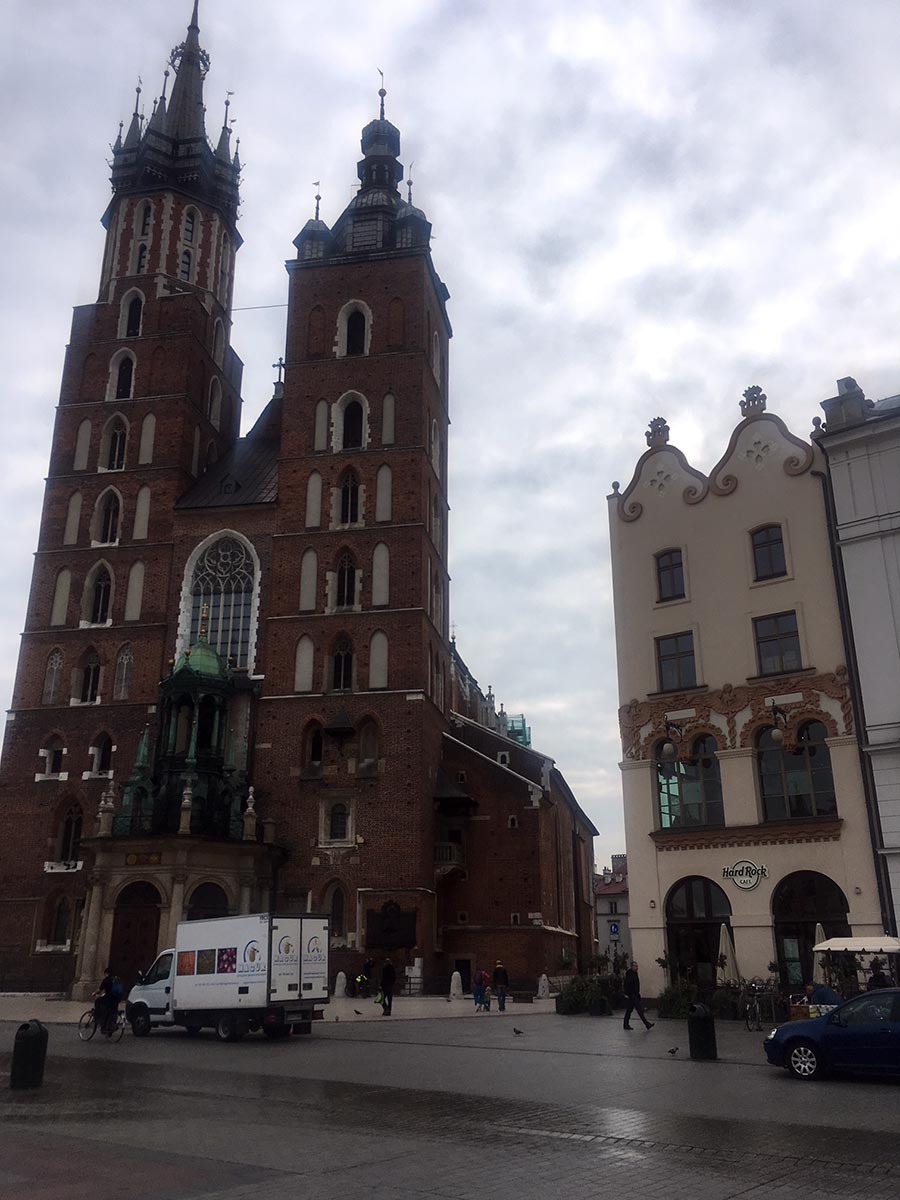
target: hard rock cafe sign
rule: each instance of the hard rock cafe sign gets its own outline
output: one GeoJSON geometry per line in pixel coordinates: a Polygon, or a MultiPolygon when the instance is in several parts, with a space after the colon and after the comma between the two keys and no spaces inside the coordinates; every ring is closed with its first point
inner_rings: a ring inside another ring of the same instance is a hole
{"type": "Polygon", "coordinates": [[[722,871],[723,879],[729,880],[737,887],[742,890],[750,890],[758,886],[761,880],[768,878],[768,869],[766,865],[758,865],[748,860],[740,860],[732,866],[723,866],[722,871]]]}

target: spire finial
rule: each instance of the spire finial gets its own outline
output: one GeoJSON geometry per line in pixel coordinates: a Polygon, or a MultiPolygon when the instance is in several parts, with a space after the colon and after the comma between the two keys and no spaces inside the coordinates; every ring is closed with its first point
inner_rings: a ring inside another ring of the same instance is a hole
{"type": "Polygon", "coordinates": [[[283,357],[279,357],[276,363],[272,364],[273,369],[277,369],[278,373],[278,381],[279,385],[282,381],[282,376],[285,365],[283,357]]]}
{"type": "Polygon", "coordinates": [[[312,185],[316,188],[315,203],[316,201],[315,214],[315,220],[319,221],[320,206],[321,196],[319,193],[320,181],[314,181],[312,185]]]}
{"type": "Polygon", "coordinates": [[[407,183],[408,193],[408,202],[411,207],[413,202],[412,199],[413,181],[412,174],[414,165],[414,161],[410,161],[407,183]]]}
{"type": "Polygon", "coordinates": [[[135,107],[133,115],[139,118],[139,112],[140,98],[142,91],[142,78],[139,76],[136,88],[135,107]]]}
{"type": "Polygon", "coordinates": [[[199,5],[199,0],[194,0],[192,16],[189,28],[193,27],[199,31],[198,11],[199,5]]]}
{"type": "Polygon", "coordinates": [[[384,85],[384,72],[378,67],[378,72],[381,78],[381,87],[379,90],[378,94],[380,98],[380,119],[385,120],[385,105],[384,103],[386,92],[384,85]]]}
{"type": "Polygon", "coordinates": [[[170,73],[168,67],[164,71],[164,81],[161,99],[165,102],[166,96],[168,79],[170,73]]]}

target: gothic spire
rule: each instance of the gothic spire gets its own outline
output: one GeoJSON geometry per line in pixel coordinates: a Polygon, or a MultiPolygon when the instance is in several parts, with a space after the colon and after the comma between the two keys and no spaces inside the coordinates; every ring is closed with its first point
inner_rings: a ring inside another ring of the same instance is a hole
{"type": "Polygon", "coordinates": [[[166,133],[171,137],[180,141],[206,139],[203,100],[203,80],[209,67],[209,55],[200,47],[199,36],[198,11],[199,0],[194,0],[192,16],[185,41],[172,51],[169,62],[177,70],[171,99],[168,108],[166,133]]]}
{"type": "Polygon", "coordinates": [[[231,130],[229,124],[230,92],[226,94],[224,119],[216,152],[216,157],[221,160],[227,163],[231,163],[230,142],[230,138],[231,130]]]}
{"type": "Polygon", "coordinates": [[[142,122],[139,110],[142,89],[140,79],[136,88],[135,107],[130,125],[123,146],[124,149],[129,150],[136,149],[140,143],[142,134],[142,122]]]}

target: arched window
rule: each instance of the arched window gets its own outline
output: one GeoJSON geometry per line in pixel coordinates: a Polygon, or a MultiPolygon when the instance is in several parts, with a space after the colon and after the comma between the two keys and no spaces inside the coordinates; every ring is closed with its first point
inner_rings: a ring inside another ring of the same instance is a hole
{"type": "Polygon", "coordinates": [[[184,249],[181,255],[179,266],[178,276],[179,280],[190,282],[191,276],[192,256],[190,250],[184,249]]]}
{"type": "Polygon", "coordinates": [[[196,217],[195,210],[190,208],[185,211],[183,229],[183,241],[193,245],[195,234],[195,221],[196,217]]]}
{"type": "Polygon", "coordinates": [[[340,524],[347,525],[359,523],[359,483],[356,474],[352,470],[345,473],[341,483],[341,499],[340,524]]]}
{"type": "Polygon", "coordinates": [[[154,451],[156,420],[154,413],[150,413],[145,416],[141,426],[138,460],[139,465],[152,464],[154,451]]]}
{"type": "Polygon", "coordinates": [[[125,465],[127,438],[127,428],[122,418],[116,418],[110,424],[105,432],[106,450],[104,465],[106,470],[113,471],[123,470],[125,465]]]}
{"type": "Polygon", "coordinates": [[[143,205],[140,236],[145,239],[150,234],[152,215],[152,205],[148,202],[143,205]]]}
{"type": "Polygon", "coordinates": [[[229,278],[230,250],[227,238],[223,237],[221,246],[219,276],[219,287],[220,297],[224,304],[227,297],[227,293],[229,278]]]}
{"type": "Polygon", "coordinates": [[[330,937],[335,938],[343,938],[346,932],[345,923],[345,903],[343,890],[339,886],[335,886],[330,902],[330,937]]]}
{"type": "Polygon", "coordinates": [[[207,446],[205,454],[204,471],[208,471],[210,467],[216,463],[218,459],[218,452],[214,442],[210,442],[207,446]]]}
{"type": "Polygon", "coordinates": [[[92,649],[84,655],[80,668],[80,685],[79,699],[81,703],[95,703],[99,694],[100,676],[101,669],[98,655],[92,649]]]}
{"type": "Polygon", "coordinates": [[[299,605],[300,611],[314,611],[316,607],[317,579],[317,569],[318,565],[316,551],[310,548],[303,552],[301,560],[300,583],[300,598],[299,605]]]}
{"type": "Polygon", "coordinates": [[[838,815],[829,749],[826,744],[827,730],[820,721],[810,721],[798,730],[795,746],[788,748],[783,739],[779,740],[770,726],[757,733],[757,767],[765,820],[783,820],[813,817],[833,817],[838,815]]]}
{"type": "Polygon", "coordinates": [[[434,544],[437,548],[440,554],[442,551],[442,529],[441,510],[439,500],[436,494],[433,499],[432,508],[432,537],[434,544]]]}
{"type": "Polygon", "coordinates": [[[46,665],[42,698],[42,704],[55,704],[59,699],[64,658],[61,650],[57,648],[52,651],[48,657],[46,665]]]}
{"type": "Polygon", "coordinates": [[[71,918],[71,909],[67,897],[61,897],[54,906],[52,918],[47,940],[48,945],[63,946],[69,942],[69,930],[71,918]]]}
{"type": "Polygon", "coordinates": [[[111,770],[112,764],[113,743],[108,734],[104,733],[97,739],[94,748],[93,765],[92,774],[97,775],[108,775],[111,770]]]}
{"type": "Polygon", "coordinates": [[[216,883],[206,882],[195,888],[191,894],[187,908],[186,920],[190,921],[214,919],[229,916],[229,910],[228,898],[222,887],[216,883]]]}
{"type": "Polygon", "coordinates": [[[432,367],[435,377],[440,381],[441,359],[439,334],[435,331],[432,336],[432,367]]]}
{"type": "Polygon", "coordinates": [[[133,648],[129,645],[125,645],[119,651],[116,662],[113,695],[113,699],[117,701],[124,701],[129,698],[129,694],[134,661],[133,648]]]}
{"type": "MultiPolygon", "coordinates": [[[[772,895],[772,909],[776,947],[782,985],[787,991],[801,990],[804,983],[812,978],[817,927],[821,924],[826,939],[851,936],[851,929],[847,919],[849,906],[841,888],[827,876],[815,871],[798,871],[785,876],[777,885],[772,895]]],[[[854,965],[853,978],[855,984],[856,972],[854,965]]]]}
{"type": "Polygon", "coordinates": [[[198,425],[194,430],[191,465],[191,473],[196,477],[199,473],[200,452],[201,438],[201,432],[198,425]]]}
{"type": "Polygon", "coordinates": [[[82,495],[80,491],[76,491],[70,496],[67,508],[66,522],[64,528],[63,545],[73,545],[78,543],[79,529],[82,504],[82,495]]]}
{"type": "Polygon", "coordinates": [[[104,564],[94,571],[89,590],[89,606],[88,619],[91,624],[105,624],[109,618],[112,584],[110,573],[104,564]]]}
{"type": "Polygon", "coordinates": [[[87,469],[89,460],[92,425],[89,419],[84,419],[79,425],[76,437],[75,451],[73,461],[73,469],[77,471],[87,469]]]}
{"type": "Polygon", "coordinates": [[[710,879],[700,876],[691,876],[681,880],[670,890],[665,906],[668,955],[673,978],[683,978],[700,985],[715,985],[722,924],[730,925],[731,905],[723,889],[710,879]]]}
{"type": "Polygon", "coordinates": [[[331,686],[333,691],[351,691],[353,681],[353,656],[352,645],[347,637],[342,637],[335,643],[332,653],[332,673],[331,686]]]}
{"type": "Polygon", "coordinates": [[[208,417],[210,422],[215,429],[219,430],[221,419],[221,402],[222,398],[221,387],[218,379],[214,378],[211,382],[210,386],[208,410],[208,417]]]}
{"type": "Polygon", "coordinates": [[[132,536],[133,540],[142,540],[147,538],[150,512],[151,490],[147,485],[139,489],[136,500],[132,536]]]}
{"type": "Polygon", "coordinates": [[[358,747],[359,763],[360,767],[375,764],[379,756],[378,733],[378,728],[373,720],[365,720],[360,726],[358,747]]]}
{"type": "Polygon", "coordinates": [[[662,754],[662,744],[656,748],[657,789],[660,828],[664,829],[691,826],[724,826],[724,816],[720,773],[716,739],[709,735],[703,735],[695,740],[690,758],[666,760],[662,754]]]}
{"type": "Polygon", "coordinates": [[[131,397],[133,384],[134,362],[130,355],[125,354],[119,361],[117,370],[115,392],[115,399],[127,399],[131,397]]]}
{"type": "Polygon", "coordinates": [[[359,401],[353,399],[345,407],[343,413],[343,449],[349,449],[361,448],[363,444],[363,408],[359,401]]]}
{"type": "Polygon", "coordinates": [[[80,806],[74,805],[65,814],[60,830],[57,848],[58,862],[77,862],[82,832],[82,812],[80,806]]]}
{"type": "Polygon", "coordinates": [[[298,641],[295,654],[295,667],[294,688],[295,692],[312,692],[313,682],[314,646],[312,639],[308,635],[304,635],[298,641]]]}
{"type": "Polygon", "coordinates": [[[332,805],[329,815],[329,841],[346,841],[348,833],[349,815],[347,806],[342,803],[332,805]]]}
{"type": "Polygon", "coordinates": [[[97,516],[99,517],[98,525],[95,531],[97,535],[96,540],[103,544],[113,544],[117,542],[119,537],[120,505],[118,494],[113,490],[108,490],[102,499],[97,516]]]}
{"type": "Polygon", "coordinates": [[[69,568],[63,568],[56,577],[50,620],[50,626],[56,626],[65,625],[67,620],[71,580],[71,572],[69,568]]]}
{"type": "Polygon", "coordinates": [[[432,421],[431,436],[431,459],[436,476],[440,479],[441,473],[441,445],[438,427],[436,419],[432,421]]]}
{"type": "Polygon", "coordinates": [[[355,562],[350,554],[344,554],[339,561],[336,577],[336,607],[341,608],[352,608],[356,603],[356,579],[357,575],[355,562]]]}
{"type": "Polygon", "coordinates": [[[392,393],[388,393],[383,397],[382,408],[382,443],[385,445],[393,444],[395,439],[395,398],[392,393]]]}
{"type": "Polygon", "coordinates": [[[303,752],[303,762],[306,769],[312,771],[320,771],[323,760],[323,736],[322,727],[314,721],[307,728],[304,735],[303,752]]]}
{"type": "Polygon", "coordinates": [[[369,664],[369,686],[370,690],[385,689],[388,684],[388,640],[386,634],[382,631],[376,631],[372,636],[370,643],[369,664]]]}
{"type": "Polygon", "coordinates": [[[128,306],[126,324],[125,337],[139,337],[141,330],[141,325],[143,302],[139,296],[135,296],[131,300],[128,306]]]}
{"type": "Polygon", "coordinates": [[[141,243],[138,247],[136,259],[136,264],[135,273],[139,275],[145,273],[147,269],[148,251],[146,243],[141,243]]]}
{"type": "Polygon", "coordinates": [[[124,621],[136,621],[140,619],[142,608],[143,591],[145,571],[144,562],[138,561],[133,563],[129,571],[125,602],[124,621]]]}
{"type": "Polygon", "coordinates": [[[224,358],[224,328],[221,321],[217,319],[214,329],[213,358],[217,365],[222,366],[224,358]]]}
{"type": "Polygon", "coordinates": [[[392,520],[392,472],[390,466],[384,464],[377,470],[376,481],[376,496],[375,519],[380,522],[392,520]]]}
{"type": "Polygon", "coordinates": [[[372,607],[384,606],[389,603],[390,589],[390,560],[388,546],[380,542],[373,551],[372,570],[372,607]]]}
{"type": "Polygon", "coordinates": [[[305,528],[319,528],[321,520],[322,476],[315,470],[310,475],[307,482],[306,497],[305,528]]]}
{"type": "Polygon", "coordinates": [[[356,310],[348,315],[346,330],[346,352],[347,356],[356,355],[361,355],[365,354],[366,334],[366,317],[362,311],[356,310]]]}
{"type": "Polygon", "coordinates": [[[328,404],[324,399],[320,399],[317,403],[315,411],[314,438],[314,451],[323,451],[327,449],[328,439],[328,404]]]}
{"type": "Polygon", "coordinates": [[[255,564],[248,547],[234,537],[223,536],[210,544],[198,557],[191,580],[191,611],[190,644],[195,642],[199,634],[202,607],[207,607],[206,629],[209,643],[223,658],[232,660],[236,667],[248,667],[255,577],[255,564]]]}

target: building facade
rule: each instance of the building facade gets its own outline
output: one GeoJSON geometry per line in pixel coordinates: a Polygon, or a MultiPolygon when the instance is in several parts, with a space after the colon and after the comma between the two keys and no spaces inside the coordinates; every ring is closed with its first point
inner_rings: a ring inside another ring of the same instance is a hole
{"type": "Polygon", "coordinates": [[[900,395],[869,402],[853,378],[838,380],[838,394],[823,403],[826,423],[815,439],[827,458],[832,516],[853,645],[863,744],[876,798],[876,844],[884,865],[886,900],[895,924],[900,907],[900,395]]]}
{"type": "Polygon", "coordinates": [[[315,216],[299,232],[290,262],[284,377],[253,428],[241,438],[241,362],[230,345],[240,164],[226,118],[215,146],[206,136],[202,89],[210,58],[201,47],[196,2],[185,41],[173,52],[174,87],[116,141],[98,299],[75,310],[57,412],[34,575],[0,774],[5,827],[0,868],[0,966],[4,986],[92,990],[108,961],[126,981],[170,943],[179,919],[263,909],[328,912],[336,969],[391,952],[420,982],[501,952],[515,975],[534,977],[566,955],[575,963],[591,956],[592,829],[550,761],[483,724],[494,703],[466,682],[474,718],[452,711],[459,684],[448,634],[447,485],[449,294],[433,265],[426,214],[401,198],[400,132],[381,114],[362,130],[359,191],[332,227],[315,216]]]}
{"type": "Polygon", "coordinates": [[[651,422],[646,450],[625,490],[614,484],[609,509],[623,759],[622,765],[632,944],[648,993],[674,977],[713,987],[724,936],[731,940],[742,977],[767,976],[771,963],[786,987],[800,986],[810,974],[817,923],[829,935],[882,933],[883,921],[821,482],[825,460],[816,445],[792,435],[757,388],[748,388],[727,450],[708,476],[699,471],[669,441],[668,425],[660,418],[651,422]]]}
{"type": "Polygon", "coordinates": [[[627,854],[611,855],[611,866],[598,873],[594,880],[595,909],[597,929],[598,954],[608,956],[611,964],[617,958],[629,961],[632,956],[628,909],[628,885],[627,854]]]}

